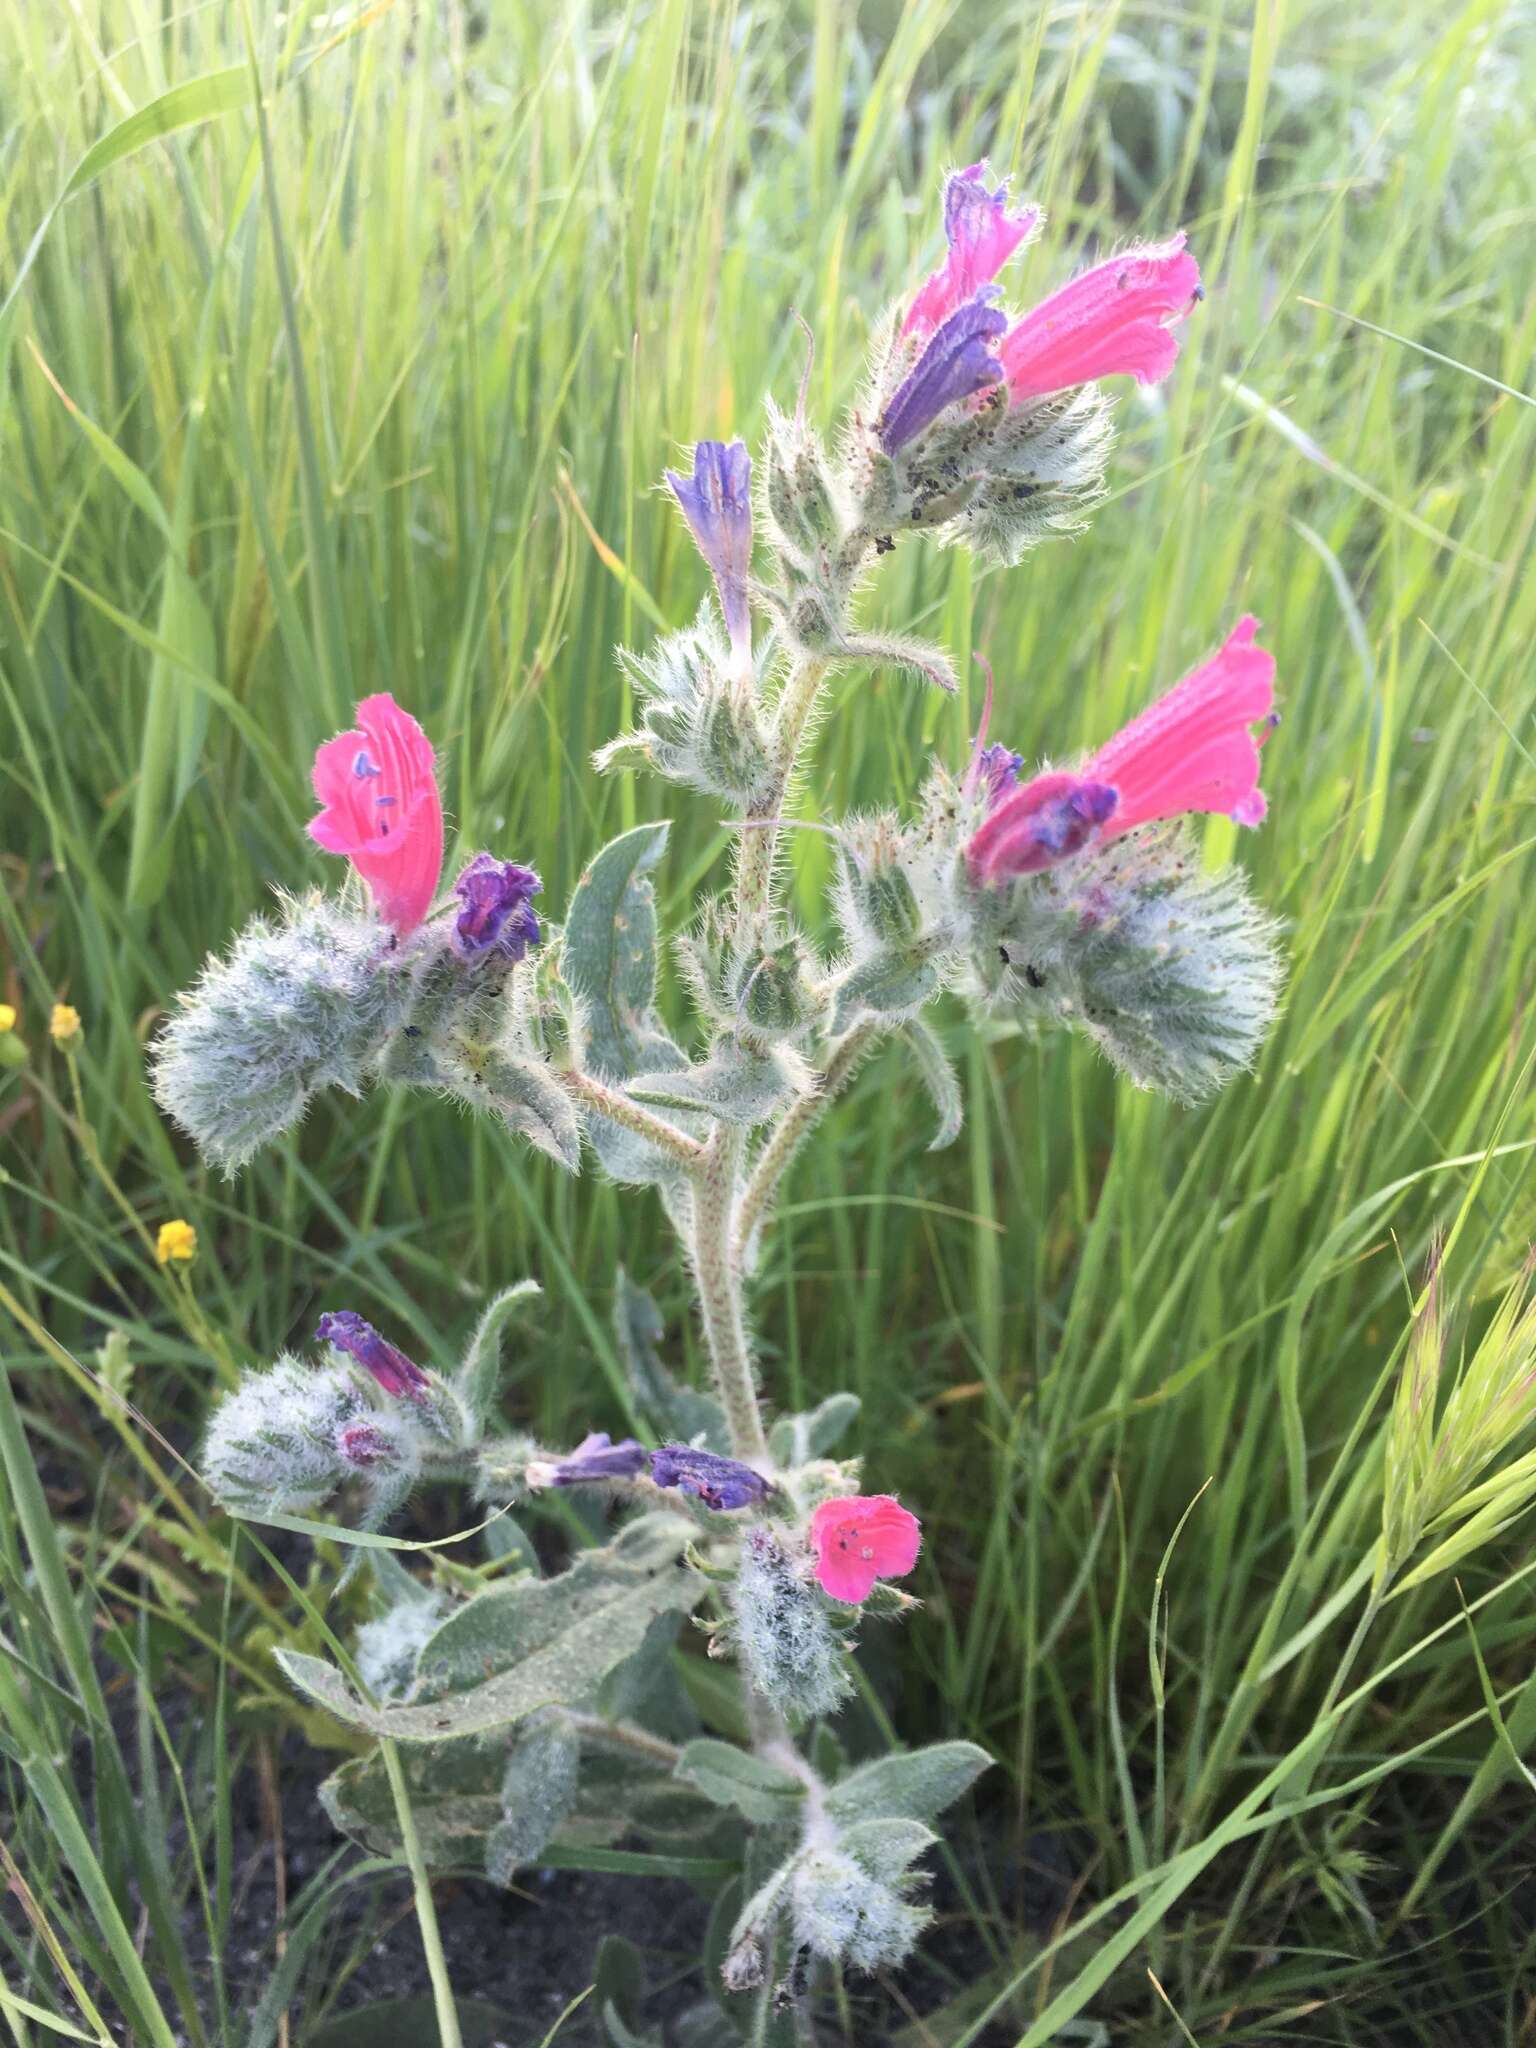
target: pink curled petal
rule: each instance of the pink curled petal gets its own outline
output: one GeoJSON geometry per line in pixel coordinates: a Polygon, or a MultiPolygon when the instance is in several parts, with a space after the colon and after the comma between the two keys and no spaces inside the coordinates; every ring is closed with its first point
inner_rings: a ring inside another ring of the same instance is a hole
{"type": "Polygon", "coordinates": [[[1258,824],[1265,814],[1266,802],[1258,786],[1260,755],[1251,727],[1269,719],[1273,707],[1275,663],[1271,653],[1255,644],[1257,620],[1245,614],[1219,650],[1131,722],[1094,757],[1086,771],[1116,785],[1121,800],[1104,833],[1110,839],[1144,822],[1195,812],[1225,813],[1246,824],[1258,824]]]}
{"type": "Polygon", "coordinates": [[[966,846],[966,862],[973,881],[986,886],[1041,872],[1077,855],[1102,833],[1108,821],[1118,815],[1120,793],[1105,779],[1058,771],[1044,773],[1010,790],[998,801],[966,846]]]}
{"type": "Polygon", "coordinates": [[[1180,233],[1164,244],[1132,250],[1084,272],[1023,317],[1004,338],[999,351],[1011,396],[1017,401],[1061,391],[1110,375],[1131,375],[1142,386],[1160,381],[1173,370],[1180,347],[1169,325],[1184,317],[1201,292],[1199,270],[1180,233]]]}
{"type": "Polygon", "coordinates": [[[369,887],[381,919],[402,936],[421,924],[438,889],[443,855],[443,820],[432,745],[419,724],[386,693],[377,693],[357,705],[357,728],[336,736],[317,749],[312,776],[315,793],[323,808],[307,829],[317,844],[348,859],[369,887]]]}

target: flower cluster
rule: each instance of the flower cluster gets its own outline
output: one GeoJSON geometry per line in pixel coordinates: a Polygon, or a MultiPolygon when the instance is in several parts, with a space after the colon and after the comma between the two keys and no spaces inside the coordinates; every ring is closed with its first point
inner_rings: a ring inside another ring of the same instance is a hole
{"type": "MultiPolygon", "coordinates": [[[[841,1391],[803,1415],[764,1415],[745,1290],[785,1173],[814,1122],[882,1040],[914,1062],[947,1145],[962,1126],[961,1081],[925,1012],[951,992],[1023,1026],[1084,1033],[1134,1082],[1194,1101],[1254,1062],[1280,983],[1274,936],[1236,869],[1209,866],[1184,819],[1264,820],[1260,748],[1275,724],[1275,662],[1245,615],[1206,660],[1091,753],[1039,763],[990,734],[993,688],[963,774],[934,762],[914,805],[817,825],[835,842],[826,934],[781,881],[783,833],[828,678],[851,662],[902,667],[952,691],[956,672],[943,648],[865,629],[856,614],[863,573],[902,536],[924,532],[1005,563],[1080,519],[1100,490],[1111,425],[1105,379],[1154,386],[1173,371],[1201,275],[1181,233],[1096,262],[1030,309],[1009,308],[1003,277],[1043,221],[977,162],[945,182],[943,261],[877,330],[867,390],[829,443],[807,418],[808,377],[793,415],[770,406],[764,446],[706,438],[665,479],[713,583],[692,623],[621,659],[635,692],[636,727],[598,752],[599,768],[644,767],[724,808],[738,842],[733,879],[674,940],[697,1029],[676,1037],[662,1008],[665,823],[638,823],[595,852],[553,917],[534,865],[466,848],[445,880],[445,823],[433,740],[387,691],[370,695],[314,756],[312,841],[350,869],[341,888],[309,890],[249,925],[172,1010],[150,1054],[157,1097],[212,1162],[232,1172],[299,1121],[322,1090],[427,1089],[494,1117],[570,1172],[591,1158],[613,1181],[657,1190],[695,1286],[712,1377],[708,1388],[679,1385],[661,1362],[656,1304],[620,1276],[616,1337],[635,1436],[593,1430],[562,1454],[501,1426],[500,1328],[531,1282],[492,1301],[456,1369],[426,1369],[353,1309],[320,1315],[315,1362],[287,1355],[241,1383],[212,1415],[203,1462],[217,1497],[235,1513],[292,1517],[329,1504],[375,1529],[423,1482],[464,1483],[495,1510],[490,1573],[438,1564],[431,1585],[379,1566],[387,1610],[366,1624],[357,1659],[373,1697],[317,1657],[285,1650],[283,1668],[305,1694],[368,1737],[399,1735],[425,1812],[450,1813],[435,1850],[456,1868],[470,1843],[493,1882],[506,1882],[565,1830],[585,1844],[714,1832],[724,1807],[761,1833],[722,1974],[735,2033],[810,2038],[806,1973],[898,1964],[928,1917],[914,1895],[931,1820],[988,1761],[963,1743],[834,1771],[835,1741],[797,1748],[804,1725],[847,1699],[859,1629],[909,1611],[923,1533],[917,1515],[835,1451],[859,1404],[841,1391]],[[689,1614],[739,1673],[754,1755],[702,1736],[679,1688],[673,1644],[689,1614]],[[562,1572],[504,1515],[510,1507],[583,1531],[562,1572]]],[[[395,1853],[396,1790],[360,1755],[326,1787],[328,1810],[383,1853],[395,1853]]],[[[174,1218],[155,1241],[162,1267],[189,1263],[197,1233],[174,1218]]],[[[81,1020],[59,1004],[50,1032],[73,1055],[81,1020]]],[[[14,1012],[0,1005],[0,1063],[14,1062],[14,1012]]]]}

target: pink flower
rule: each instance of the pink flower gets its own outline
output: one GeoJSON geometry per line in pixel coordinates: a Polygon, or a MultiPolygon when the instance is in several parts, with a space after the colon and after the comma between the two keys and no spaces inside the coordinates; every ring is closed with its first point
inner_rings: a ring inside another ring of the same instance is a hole
{"type": "Polygon", "coordinates": [[[346,857],[369,887],[381,919],[403,937],[422,922],[437,891],[443,856],[443,823],[433,747],[417,721],[399,707],[387,692],[364,699],[357,707],[358,729],[337,735],[317,749],[312,783],[323,810],[309,825],[310,836],[326,850],[346,857]]]}
{"type": "Polygon", "coordinates": [[[1027,240],[1041,219],[1038,208],[1027,208],[1010,217],[1005,210],[1007,179],[990,192],[986,186],[987,166],[984,160],[948,177],[944,197],[944,226],[949,247],[945,264],[928,279],[913,301],[902,327],[903,334],[932,332],[995,277],[1021,243],[1027,240]]]}
{"type": "Polygon", "coordinates": [[[1211,656],[1110,740],[1086,765],[1082,773],[1114,788],[1119,799],[1102,835],[1111,839],[1142,823],[1193,812],[1226,814],[1242,825],[1257,826],[1266,814],[1266,799],[1259,787],[1260,747],[1250,728],[1265,720],[1272,728],[1275,663],[1272,654],[1253,643],[1258,622],[1247,614],[1211,656]]]}
{"type": "Polygon", "coordinates": [[[1179,349],[1170,324],[1182,318],[1202,295],[1198,265],[1185,251],[1182,231],[1164,244],[1132,249],[1081,274],[1024,316],[1002,339],[999,353],[1012,400],[1018,401],[1067,390],[1108,375],[1128,374],[1144,385],[1160,381],[1172,371],[1179,349]]]}
{"type": "Polygon", "coordinates": [[[811,1519],[811,1541],[817,1556],[816,1578],[825,1592],[840,1603],[857,1606],[867,1599],[877,1578],[904,1576],[913,1569],[921,1543],[919,1520],[890,1496],[836,1497],[819,1504],[811,1519]]]}
{"type": "Polygon", "coordinates": [[[1110,840],[1145,822],[1196,812],[1225,814],[1244,825],[1257,826],[1266,814],[1266,800],[1258,785],[1261,742],[1273,725],[1274,657],[1253,643],[1258,624],[1251,615],[1243,617],[1216,653],[1130,723],[1076,771],[1048,771],[1011,788],[1006,781],[964,850],[970,878],[979,886],[994,886],[1053,867],[1096,842],[1110,840]],[[1256,740],[1251,728],[1264,726],[1256,740]]]}

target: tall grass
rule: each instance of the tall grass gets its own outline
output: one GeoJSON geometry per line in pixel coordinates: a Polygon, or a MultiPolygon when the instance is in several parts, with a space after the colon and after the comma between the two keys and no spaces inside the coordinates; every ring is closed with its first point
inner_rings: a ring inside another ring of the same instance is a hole
{"type": "MultiPolygon", "coordinates": [[[[812,402],[847,398],[872,318],[930,256],[938,174],[985,151],[1050,213],[1019,284],[1028,296],[1097,246],[1185,223],[1212,287],[1171,384],[1123,403],[1112,493],[1087,535],[1002,576],[914,545],[883,567],[871,610],[986,653],[1000,678],[996,732],[1032,755],[1092,742],[1253,608],[1279,658],[1284,720],[1265,758],[1272,819],[1234,848],[1290,931],[1288,1005],[1258,1074],[1194,1114],[1134,1094],[1081,1046],[997,1034],[970,1054],[967,1134],[935,1160],[909,1074],[882,1059],[802,1157],[758,1304],[772,1390],[788,1402],[846,1383],[862,1394],[869,1469],[921,1507],[931,1539],[923,1616],[869,1666],[897,1735],[973,1733],[1003,1762],[1014,1854],[1070,1871],[1074,1910],[1125,1899],[1045,1958],[1016,1898],[972,1893],[998,1967],[927,2039],[976,2040],[986,2002],[1021,2045],[1109,2015],[1125,2041],[1529,2041],[1531,1798],[1514,1753],[1536,1738],[1530,1526],[1516,1521],[1445,1577],[1368,1608],[1391,1385],[1431,1229],[1452,1227],[1451,1282],[1476,1301],[1510,1278],[1531,1235],[1532,533],[1536,34],[1526,5],[1008,5],[921,0],[266,8],[74,0],[0,14],[6,384],[0,426],[0,950],[32,1063],[1,1078],[0,1787],[16,1909],[0,1920],[0,2008],[13,2037],[258,2042],[319,1997],[329,1876],[254,2027],[186,1958],[224,1945],[235,1906],[230,1803],[293,1716],[265,1651],[312,1623],[206,1510],[178,1457],[219,1385],[345,1301],[447,1358],[489,1288],[534,1271],[548,1294],[514,1397],[551,1442],[612,1419],[597,1363],[620,1259],[676,1309],[683,1293],[649,1196],[571,1182],[440,1106],[318,1109],[298,1143],[225,1185],[171,1140],[143,1086],[143,1046],[161,1005],[271,886],[309,873],[307,762],[363,689],[391,688],[444,743],[457,832],[539,866],[553,915],[599,840],[657,806],[654,786],[594,780],[584,760],[627,716],[611,652],[697,604],[700,569],[651,484],[680,441],[754,427],[764,393],[792,391],[813,329],[812,402]],[[69,182],[88,151],[131,112],[194,80],[177,132],[69,182]],[[186,1284],[157,1272],[145,1232],[182,1214],[203,1244],[186,1284]],[[95,1352],[115,1332],[138,1416],[102,1394],[95,1352]],[[85,1018],[73,1064],[46,1044],[56,998],[85,1018]]],[[[978,715],[888,675],[841,683],[804,806],[901,798],[933,749],[958,761],[978,715]]],[[[702,802],[680,815],[662,885],[681,916],[720,870],[726,840],[702,802]]],[[[796,838],[800,905],[815,918],[828,860],[812,833],[796,838]]]]}

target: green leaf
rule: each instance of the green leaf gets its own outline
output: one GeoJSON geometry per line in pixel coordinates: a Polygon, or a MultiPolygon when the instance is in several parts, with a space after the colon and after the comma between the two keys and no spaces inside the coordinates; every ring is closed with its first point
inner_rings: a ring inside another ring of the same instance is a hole
{"type": "Polygon", "coordinates": [[[894,1021],[907,1019],[937,994],[940,984],[928,944],[921,943],[884,948],[849,969],[838,986],[831,1034],[840,1037],[865,1012],[894,1021]]]}
{"type": "Polygon", "coordinates": [[[922,1082],[931,1099],[938,1118],[938,1128],[927,1149],[931,1152],[946,1148],[958,1137],[963,1124],[964,1106],[958,1077],[941,1040],[933,1029],[919,1018],[913,1018],[902,1027],[901,1035],[915,1059],[922,1082]]]}
{"type": "Polygon", "coordinates": [[[659,1436],[691,1444],[701,1439],[706,1447],[724,1454],[729,1451],[728,1433],[721,1405],[710,1396],[678,1383],[659,1358],[658,1348],[665,1327],[651,1295],[631,1282],[622,1268],[617,1272],[614,1320],[617,1347],[641,1410],[659,1436]]]}
{"type": "Polygon", "coordinates": [[[609,1549],[585,1552],[569,1570],[550,1580],[523,1580],[479,1594],[446,1622],[422,1651],[419,1669],[433,1695],[408,1705],[377,1707],[362,1699],[341,1673],[322,1659],[286,1649],[273,1653],[293,1685],[348,1725],[408,1743],[439,1743],[515,1723],[548,1705],[572,1705],[590,1696],[610,1670],[639,1649],[656,1614],[690,1611],[702,1593],[701,1583],[677,1564],[693,1526],[679,1517],[652,1514],[629,1526],[609,1549]]]}
{"type": "Polygon", "coordinates": [[[701,1111],[722,1124],[745,1128],[764,1121],[805,1092],[801,1071],[781,1051],[753,1052],[739,1045],[733,1037],[722,1037],[702,1064],[635,1076],[628,1084],[627,1093],[647,1105],[701,1111]]]}
{"type": "Polygon", "coordinates": [[[825,1797],[828,1817],[843,1826],[888,1819],[925,1821],[932,1818],[962,1796],[993,1760],[983,1748],[968,1742],[956,1741],[934,1745],[917,1751],[890,1755],[858,1768],[830,1789],[825,1797]]]}
{"type": "Polygon", "coordinates": [[[580,1161],[580,1122],[570,1097],[547,1066],[535,1057],[515,1055],[497,1047],[472,1062],[465,1060],[452,1082],[454,1092],[473,1107],[495,1111],[509,1127],[528,1139],[537,1149],[571,1172],[577,1171],[580,1161]]]}
{"type": "Polygon", "coordinates": [[[522,1729],[508,1756],[501,1787],[502,1815],[485,1840],[485,1871],[493,1883],[508,1886],[517,1870],[538,1858],[575,1804],[580,1758],[580,1740],[564,1719],[552,1715],[522,1729]]]}
{"type": "Polygon", "coordinates": [[[561,943],[561,972],[581,1004],[585,1060],[591,1071],[605,1080],[623,1080],[640,1071],[686,1065],[684,1056],[667,1035],[654,1011],[657,970],[657,930],[653,888],[648,876],[666,848],[669,825],[662,821],[639,826],[613,840],[596,855],[583,874],[571,899],[561,943]]]}
{"type": "Polygon", "coordinates": [[[770,1450],[776,1462],[784,1466],[795,1466],[824,1456],[852,1425],[861,1407],[860,1397],[848,1392],[840,1392],[829,1396],[813,1411],[780,1417],[775,1423],[770,1434],[770,1450]]]}
{"type": "Polygon", "coordinates": [[[117,163],[165,136],[224,114],[252,101],[251,69],[243,63],[212,72],[170,88],[119,122],[84,153],[72,173],[60,197],[71,198],[117,163]]]}
{"type": "Polygon", "coordinates": [[[496,1295],[484,1311],[466,1349],[463,1360],[453,1378],[453,1385],[476,1427],[483,1431],[494,1416],[500,1385],[502,1331],[513,1313],[524,1303],[542,1295],[538,1281],[526,1279],[496,1295]]]}
{"type": "MultiPolygon", "coordinates": [[[[431,1869],[482,1869],[487,1838],[504,1820],[502,1788],[507,1768],[509,1741],[505,1736],[473,1736],[460,1741],[404,1749],[400,1752],[411,1809],[424,1857],[431,1869]]],[[[320,1787],[321,1804],[334,1826],[377,1854],[400,1855],[403,1850],[394,1798],[381,1756],[376,1751],[341,1765],[320,1787]]]]}
{"type": "Polygon", "coordinates": [[[800,1781],[749,1752],[706,1736],[686,1744],[675,1768],[675,1775],[717,1805],[734,1807],[750,1821],[772,1824],[793,1822],[803,1802],[806,1790],[800,1781]]]}
{"type": "Polygon", "coordinates": [[[939,1842],[939,1836],[922,1822],[913,1819],[887,1818],[861,1822],[844,1830],[841,1836],[841,1846],[879,1880],[899,1890],[912,1861],[939,1842]]]}

